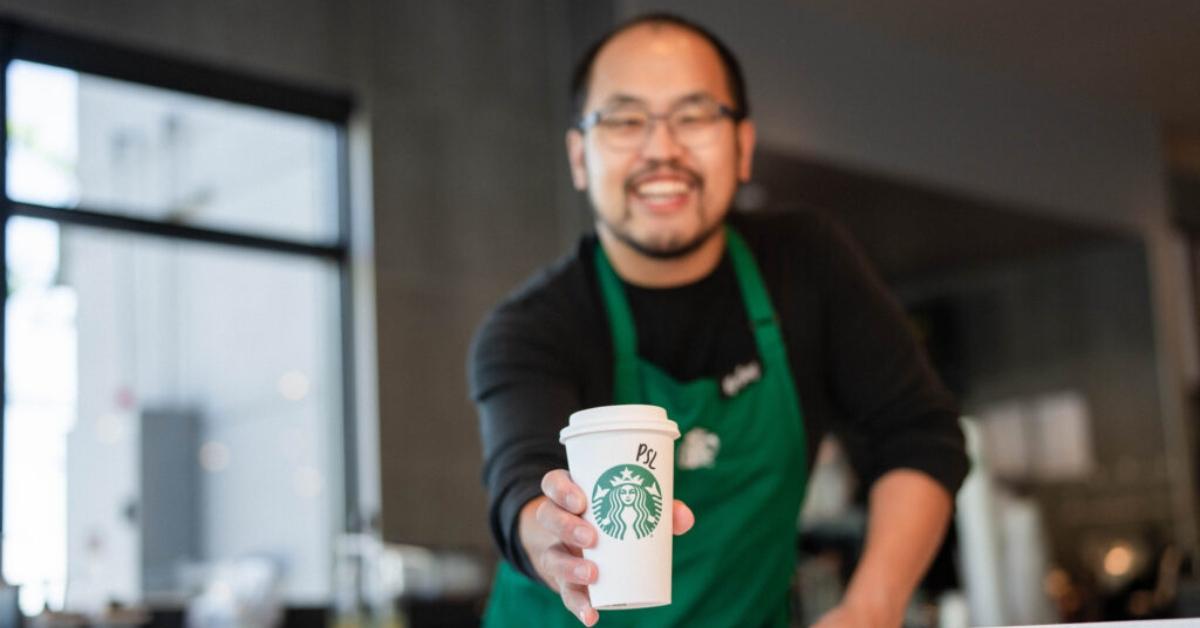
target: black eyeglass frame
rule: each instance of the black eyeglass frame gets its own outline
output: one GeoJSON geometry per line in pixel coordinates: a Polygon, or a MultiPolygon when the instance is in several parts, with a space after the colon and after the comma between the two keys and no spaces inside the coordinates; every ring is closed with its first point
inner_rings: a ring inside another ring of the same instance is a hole
{"type": "MultiPolygon", "coordinates": [[[[574,128],[585,134],[597,125],[606,113],[605,109],[597,109],[579,119],[574,128]]],[[[719,117],[728,118],[736,123],[744,120],[747,116],[741,111],[714,101],[719,117]]],[[[669,116],[673,113],[673,109],[665,113],[657,114],[648,112],[648,116],[651,123],[650,129],[659,120],[666,122],[669,116]]]]}

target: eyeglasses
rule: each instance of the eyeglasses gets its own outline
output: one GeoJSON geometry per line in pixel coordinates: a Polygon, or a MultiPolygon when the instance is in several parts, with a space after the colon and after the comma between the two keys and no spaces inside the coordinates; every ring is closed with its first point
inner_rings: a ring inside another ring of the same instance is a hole
{"type": "Polygon", "coordinates": [[[619,104],[609,108],[595,111],[583,118],[579,125],[581,131],[595,133],[599,142],[609,149],[620,151],[635,150],[644,145],[653,132],[655,124],[658,120],[664,121],[674,141],[683,146],[692,149],[701,148],[710,144],[719,136],[720,123],[726,118],[736,121],[744,117],[731,108],[706,98],[684,100],[664,114],[653,114],[643,105],[632,103],[619,104]]]}

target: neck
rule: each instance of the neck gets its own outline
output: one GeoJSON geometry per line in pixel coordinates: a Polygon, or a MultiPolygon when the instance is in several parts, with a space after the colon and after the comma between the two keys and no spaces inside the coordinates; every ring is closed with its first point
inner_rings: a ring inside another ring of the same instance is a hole
{"type": "Polygon", "coordinates": [[[719,263],[725,246],[725,229],[718,229],[701,245],[686,255],[676,258],[662,259],[650,257],[638,251],[609,232],[599,224],[597,230],[600,242],[614,269],[620,278],[637,286],[653,288],[668,288],[695,282],[710,274],[719,263]]]}

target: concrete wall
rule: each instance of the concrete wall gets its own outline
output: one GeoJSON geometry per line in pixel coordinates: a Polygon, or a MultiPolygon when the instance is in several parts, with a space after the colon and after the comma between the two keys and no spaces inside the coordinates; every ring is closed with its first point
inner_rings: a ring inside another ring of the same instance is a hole
{"type": "Polygon", "coordinates": [[[684,14],[713,29],[736,51],[744,67],[761,142],[779,150],[918,181],[974,195],[1060,213],[1081,220],[1132,226],[1143,212],[1165,205],[1157,120],[1147,112],[1123,108],[1041,86],[985,68],[971,66],[920,47],[919,43],[896,40],[849,22],[829,17],[803,3],[770,0],[730,3],[713,0],[623,0],[617,4],[623,17],[658,8],[684,14]]]}
{"type": "Polygon", "coordinates": [[[561,17],[554,2],[448,3],[380,3],[372,5],[360,34],[372,41],[368,102],[374,175],[375,265],[378,307],[380,434],[384,531],[391,540],[437,545],[489,547],[484,527],[477,424],[465,391],[465,358],[470,336],[483,314],[525,275],[564,250],[563,234],[575,214],[561,206],[562,192],[561,86],[560,52],[566,45],[561,17]]]}
{"type": "Polygon", "coordinates": [[[190,59],[329,88],[350,89],[354,75],[352,71],[351,38],[346,28],[350,15],[345,4],[323,0],[270,0],[248,3],[235,0],[154,2],[150,0],[127,0],[97,3],[68,0],[47,0],[34,3],[17,0],[1,0],[0,12],[30,22],[161,53],[174,54],[190,59]]]}

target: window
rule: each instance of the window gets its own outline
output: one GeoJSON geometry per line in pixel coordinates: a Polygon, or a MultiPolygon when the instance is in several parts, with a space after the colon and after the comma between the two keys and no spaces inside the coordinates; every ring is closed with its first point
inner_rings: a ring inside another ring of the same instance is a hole
{"type": "Polygon", "coordinates": [[[264,235],[332,243],[337,235],[337,187],[336,168],[338,126],[330,122],[162,89],[15,59],[8,67],[9,110],[8,196],[11,200],[65,208],[86,207],[106,212],[170,223],[252,232],[264,235]]]}
{"type": "Polygon", "coordinates": [[[5,301],[4,340],[2,567],[5,580],[23,585],[20,604],[27,614],[43,608],[90,611],[111,602],[177,604],[200,587],[211,568],[225,561],[255,559],[275,566],[286,602],[297,605],[328,604],[331,593],[333,542],[353,511],[350,383],[344,129],[349,108],[345,99],[258,81],[12,26],[2,88],[6,112],[3,200],[5,301]]]}

